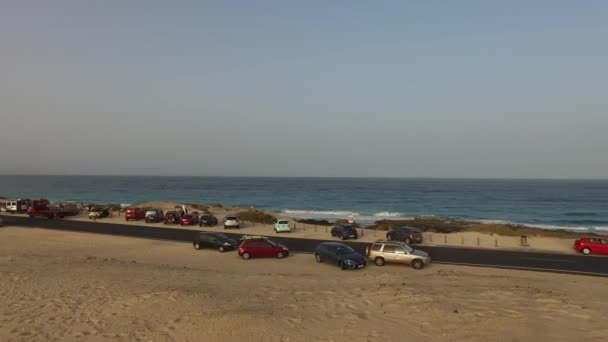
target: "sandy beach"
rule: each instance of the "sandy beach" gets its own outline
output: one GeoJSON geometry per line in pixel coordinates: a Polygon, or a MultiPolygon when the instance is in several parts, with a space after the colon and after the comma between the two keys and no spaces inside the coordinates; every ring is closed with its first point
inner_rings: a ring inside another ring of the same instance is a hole
{"type": "Polygon", "coordinates": [[[284,260],[266,259],[243,261],[234,253],[223,254],[213,251],[195,251],[189,244],[22,228],[4,227],[0,229],[0,283],[4,291],[0,303],[0,341],[67,340],[104,341],[108,340],[141,341],[230,341],[246,339],[252,341],[401,341],[405,338],[430,341],[523,341],[584,339],[588,341],[603,341],[608,333],[602,318],[608,314],[608,304],[598,299],[608,296],[604,278],[437,265],[418,271],[396,265],[381,267],[371,266],[362,271],[341,271],[333,266],[316,264],[310,255],[296,254],[284,260]]]}

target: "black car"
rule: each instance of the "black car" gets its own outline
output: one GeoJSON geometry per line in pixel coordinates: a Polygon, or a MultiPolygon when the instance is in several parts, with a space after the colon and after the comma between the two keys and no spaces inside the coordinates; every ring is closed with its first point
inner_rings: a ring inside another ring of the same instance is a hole
{"type": "Polygon", "coordinates": [[[175,211],[169,211],[165,213],[164,220],[164,224],[180,224],[181,218],[181,216],[175,211]]]}
{"type": "Polygon", "coordinates": [[[366,258],[349,246],[341,243],[333,242],[327,242],[319,244],[315,251],[315,258],[318,263],[324,262],[326,261],[337,264],[342,269],[358,269],[366,266],[366,258]]]}
{"type": "Polygon", "coordinates": [[[208,226],[216,226],[218,223],[218,221],[216,217],[210,214],[205,214],[201,216],[199,222],[199,227],[208,226]]]}
{"type": "Polygon", "coordinates": [[[407,244],[418,243],[422,243],[423,238],[421,230],[416,228],[411,227],[407,227],[400,227],[393,229],[395,230],[389,231],[386,235],[386,240],[393,241],[399,241],[403,242],[407,244]]]}
{"type": "Polygon", "coordinates": [[[194,249],[199,250],[205,248],[210,248],[219,250],[221,252],[237,249],[239,245],[237,241],[221,233],[215,232],[202,232],[197,234],[193,241],[193,245],[194,249]]]}
{"type": "Polygon", "coordinates": [[[333,227],[331,230],[331,236],[334,237],[338,237],[344,240],[351,238],[356,239],[358,238],[358,234],[356,229],[351,226],[347,225],[340,225],[333,227]]]}
{"type": "Polygon", "coordinates": [[[163,210],[159,209],[148,209],[145,214],[145,222],[148,223],[155,223],[160,222],[164,220],[164,214],[163,210]]]}

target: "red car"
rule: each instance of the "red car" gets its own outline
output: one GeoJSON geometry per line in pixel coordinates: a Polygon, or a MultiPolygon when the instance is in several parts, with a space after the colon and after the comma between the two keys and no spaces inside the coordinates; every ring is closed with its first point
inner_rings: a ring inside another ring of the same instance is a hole
{"type": "Polygon", "coordinates": [[[125,217],[126,221],[144,219],[146,210],[145,210],[141,208],[136,208],[130,207],[132,208],[126,208],[125,211],[125,217]]]}
{"type": "Polygon", "coordinates": [[[187,214],[187,215],[182,216],[180,220],[180,225],[184,226],[185,225],[197,225],[199,222],[199,217],[196,215],[187,214]]]}
{"type": "Polygon", "coordinates": [[[286,246],[278,244],[273,241],[261,236],[250,236],[241,238],[243,241],[238,249],[238,253],[243,259],[247,260],[253,257],[274,257],[281,259],[289,255],[289,251],[286,246]]]}
{"type": "Polygon", "coordinates": [[[574,243],[574,247],[577,251],[586,255],[593,254],[608,254],[608,238],[588,237],[583,237],[578,239],[574,243]]]}

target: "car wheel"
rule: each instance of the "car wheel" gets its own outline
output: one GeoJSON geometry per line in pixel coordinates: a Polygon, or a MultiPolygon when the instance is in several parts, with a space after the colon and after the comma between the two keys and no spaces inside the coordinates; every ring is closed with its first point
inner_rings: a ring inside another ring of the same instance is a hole
{"type": "Polygon", "coordinates": [[[377,266],[383,266],[385,264],[385,260],[383,258],[379,257],[377,257],[374,261],[377,266]]]}
{"type": "Polygon", "coordinates": [[[241,257],[245,260],[251,259],[249,258],[251,257],[249,253],[245,252],[246,253],[243,253],[241,257]]]}
{"type": "Polygon", "coordinates": [[[322,261],[322,257],[317,253],[316,255],[315,253],[315,258],[318,263],[321,263],[322,261]]]}
{"type": "Polygon", "coordinates": [[[590,249],[586,247],[586,249],[585,247],[582,251],[582,253],[585,255],[589,255],[591,254],[591,250],[590,249]]]}
{"type": "Polygon", "coordinates": [[[346,236],[342,236],[341,239],[342,240],[346,240],[347,239],[346,236]]]}
{"type": "Polygon", "coordinates": [[[240,229],[240,225],[238,225],[237,224],[236,229],[240,229]]]}
{"type": "Polygon", "coordinates": [[[421,260],[417,259],[416,259],[412,261],[412,267],[415,269],[419,269],[423,268],[424,264],[421,260]]]}
{"type": "Polygon", "coordinates": [[[284,256],[283,252],[278,252],[276,255],[277,258],[279,259],[283,259],[284,257],[284,256]]]}
{"type": "Polygon", "coordinates": [[[200,250],[201,248],[200,244],[197,242],[196,241],[193,245],[194,249],[196,250],[200,250]]]}
{"type": "Polygon", "coordinates": [[[224,229],[227,229],[227,227],[228,226],[224,225],[224,229]]]}
{"type": "Polygon", "coordinates": [[[220,246],[218,250],[220,251],[218,252],[223,252],[221,253],[225,252],[225,250],[224,246],[220,246]]]}
{"type": "Polygon", "coordinates": [[[342,270],[346,270],[346,268],[347,268],[345,263],[341,262],[339,262],[338,266],[339,264],[339,266],[342,270]]]}
{"type": "Polygon", "coordinates": [[[411,239],[410,238],[406,238],[404,241],[406,245],[407,243],[407,245],[411,244],[411,239]]]}

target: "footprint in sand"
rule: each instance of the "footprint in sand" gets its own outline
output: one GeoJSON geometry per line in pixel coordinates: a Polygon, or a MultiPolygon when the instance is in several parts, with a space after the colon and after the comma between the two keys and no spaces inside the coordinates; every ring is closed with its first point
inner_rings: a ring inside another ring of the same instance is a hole
{"type": "Polygon", "coordinates": [[[289,317],[287,320],[290,325],[296,326],[301,324],[303,320],[301,318],[293,317],[289,317]]]}
{"type": "Polygon", "coordinates": [[[358,312],[354,314],[356,315],[355,316],[362,320],[368,320],[370,315],[369,312],[358,312]]]}

